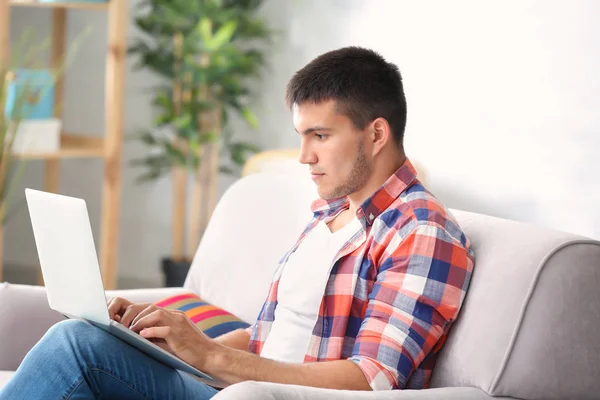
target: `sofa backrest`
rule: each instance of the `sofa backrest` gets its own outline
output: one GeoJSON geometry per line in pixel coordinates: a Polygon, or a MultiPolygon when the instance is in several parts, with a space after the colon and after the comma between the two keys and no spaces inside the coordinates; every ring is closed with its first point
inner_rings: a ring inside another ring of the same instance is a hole
{"type": "Polygon", "coordinates": [[[577,399],[592,398],[600,393],[600,297],[600,243],[580,236],[478,214],[452,210],[473,246],[476,258],[471,284],[458,318],[439,357],[432,379],[432,387],[463,386],[478,387],[493,395],[530,399],[577,399]]]}
{"type": "Polygon", "coordinates": [[[237,181],[224,193],[215,209],[195,255],[184,286],[196,292],[207,301],[225,309],[249,323],[254,323],[266,298],[271,279],[278,262],[293,245],[310,220],[312,214],[310,207],[312,201],[318,197],[315,186],[307,173],[294,174],[286,173],[262,173],[250,175],[237,181]]]}

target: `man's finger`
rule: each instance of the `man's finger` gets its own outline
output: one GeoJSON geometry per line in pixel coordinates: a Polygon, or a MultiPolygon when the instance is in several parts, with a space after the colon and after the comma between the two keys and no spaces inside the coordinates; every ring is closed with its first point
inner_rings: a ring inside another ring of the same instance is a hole
{"type": "Polygon", "coordinates": [[[111,299],[111,300],[108,306],[109,315],[110,319],[114,319],[114,316],[118,314],[120,315],[122,313],[129,302],[124,299],[116,297],[116,298],[111,299]]]}
{"type": "Polygon", "coordinates": [[[162,322],[164,311],[165,310],[159,309],[143,317],[136,321],[130,328],[132,331],[139,333],[142,329],[157,326],[164,325],[162,322]]]}
{"type": "Polygon", "coordinates": [[[126,307],[124,312],[122,315],[121,320],[121,324],[125,326],[125,327],[129,327],[131,323],[137,316],[146,306],[147,305],[141,304],[132,304],[127,307],[126,307]]]}
{"type": "Polygon", "coordinates": [[[112,319],[114,318],[114,313],[115,315],[113,304],[115,302],[115,298],[112,298],[108,300],[107,305],[109,313],[109,318],[112,319]]]}
{"type": "Polygon", "coordinates": [[[145,328],[140,331],[140,335],[146,338],[165,339],[170,335],[171,331],[171,327],[167,326],[158,326],[154,327],[145,328]]]}
{"type": "Polygon", "coordinates": [[[146,305],[146,307],[142,310],[134,317],[130,323],[132,327],[137,321],[155,311],[161,309],[153,305],[146,305]]]}

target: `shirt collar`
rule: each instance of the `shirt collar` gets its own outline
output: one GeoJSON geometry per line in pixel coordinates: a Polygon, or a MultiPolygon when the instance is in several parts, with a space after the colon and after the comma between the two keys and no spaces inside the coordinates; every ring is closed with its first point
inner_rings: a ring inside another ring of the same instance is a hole
{"type": "MultiPolygon", "coordinates": [[[[385,210],[389,207],[392,202],[399,197],[401,193],[415,181],[416,177],[416,170],[407,157],[402,166],[392,175],[387,179],[385,183],[368,198],[362,204],[357,211],[357,216],[359,219],[364,216],[365,221],[369,225],[385,210]]],[[[350,202],[347,197],[335,199],[329,200],[318,199],[313,202],[311,208],[317,217],[328,217],[348,207],[350,202]]]]}

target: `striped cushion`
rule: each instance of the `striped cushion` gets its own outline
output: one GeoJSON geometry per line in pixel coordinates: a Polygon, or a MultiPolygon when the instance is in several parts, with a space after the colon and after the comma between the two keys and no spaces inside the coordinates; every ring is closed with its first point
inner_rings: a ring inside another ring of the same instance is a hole
{"type": "Polygon", "coordinates": [[[249,327],[249,325],[225,310],[221,309],[206,302],[196,295],[191,293],[189,294],[177,295],[162,300],[156,303],[157,306],[162,308],[182,311],[209,337],[214,338],[228,332],[249,327]]]}

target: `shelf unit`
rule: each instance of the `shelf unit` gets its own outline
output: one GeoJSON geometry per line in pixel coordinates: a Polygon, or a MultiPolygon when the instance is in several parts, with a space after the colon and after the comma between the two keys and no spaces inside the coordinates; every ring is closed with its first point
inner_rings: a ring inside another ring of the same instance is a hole
{"type": "MultiPolygon", "coordinates": [[[[104,175],[102,181],[102,196],[101,233],[99,255],[105,289],[116,289],[116,265],[121,183],[121,160],[123,128],[123,93],[126,50],[127,9],[127,0],[110,0],[105,3],[61,2],[46,3],[31,1],[0,0],[0,66],[7,65],[10,55],[10,15],[12,7],[45,8],[50,10],[52,21],[52,40],[50,65],[57,65],[65,51],[67,15],[69,10],[87,10],[107,13],[108,34],[106,51],[105,104],[104,110],[106,131],[103,137],[61,132],[60,148],[57,152],[21,154],[17,157],[43,161],[45,165],[44,172],[44,190],[58,194],[60,185],[60,162],[64,160],[83,158],[96,158],[104,161],[104,175]]],[[[62,79],[57,82],[55,90],[55,117],[62,118],[58,105],[63,104],[64,90],[62,79]]],[[[0,282],[2,280],[3,228],[0,224],[0,282]]],[[[40,285],[43,283],[40,273],[40,285]]],[[[69,77],[67,72],[63,78],[69,77]]]]}

